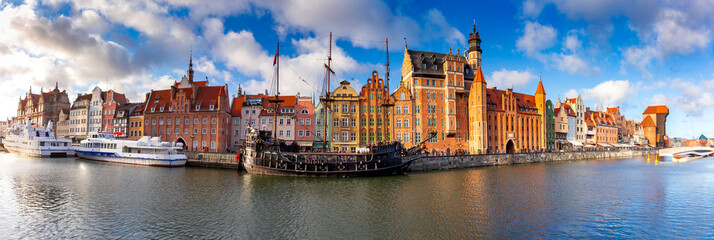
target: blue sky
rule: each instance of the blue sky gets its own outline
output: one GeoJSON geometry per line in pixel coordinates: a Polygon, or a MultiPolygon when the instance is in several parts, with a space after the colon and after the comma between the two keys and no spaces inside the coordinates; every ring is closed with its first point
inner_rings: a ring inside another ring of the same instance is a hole
{"type": "Polygon", "coordinates": [[[707,120],[712,119],[714,80],[712,69],[712,28],[714,3],[710,1],[575,1],[553,0],[497,1],[385,1],[379,0],[311,1],[280,0],[270,1],[244,0],[219,0],[209,2],[185,0],[129,1],[91,1],[54,0],[50,1],[0,1],[0,28],[5,30],[0,39],[0,100],[5,104],[0,109],[1,118],[15,115],[17,101],[31,86],[35,94],[40,88],[49,89],[56,83],[69,92],[72,101],[78,93],[88,92],[95,86],[125,92],[131,101],[139,102],[149,89],[164,89],[185,74],[191,48],[198,80],[208,78],[212,84],[227,84],[233,95],[240,83],[248,93],[264,92],[274,78],[272,64],[276,43],[280,41],[281,93],[311,95],[321,91],[330,33],[334,34],[333,51],[335,82],[348,79],[357,89],[376,69],[383,77],[386,57],[384,38],[389,38],[391,85],[398,86],[406,39],[409,49],[444,52],[467,49],[466,40],[476,20],[483,43],[483,70],[489,85],[501,88],[512,87],[518,92],[533,93],[540,76],[550,100],[581,95],[592,109],[618,105],[628,119],[640,121],[642,112],[648,105],[663,104],[669,105],[668,134],[677,137],[714,136],[714,128],[707,120]]]}

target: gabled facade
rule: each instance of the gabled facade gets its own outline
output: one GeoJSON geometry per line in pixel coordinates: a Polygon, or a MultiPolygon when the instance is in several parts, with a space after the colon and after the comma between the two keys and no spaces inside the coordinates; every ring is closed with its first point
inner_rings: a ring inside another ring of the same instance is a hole
{"type": "MultiPolygon", "coordinates": [[[[420,109],[414,108],[414,99],[409,89],[404,86],[404,82],[401,82],[400,85],[391,96],[394,104],[394,107],[392,127],[394,136],[391,138],[397,140],[401,139],[401,143],[408,148],[414,146],[423,140],[420,132],[415,132],[416,127],[420,127],[421,125],[420,119],[415,117],[415,115],[420,114],[420,109]],[[399,121],[400,125],[395,124],[399,121]],[[399,112],[395,110],[399,108],[399,112]]],[[[376,137],[376,134],[372,134],[370,133],[363,137],[370,141],[376,137]]],[[[370,122],[366,119],[360,119],[361,122],[370,122]]]]}
{"type": "Polygon", "coordinates": [[[17,112],[17,121],[46,126],[49,121],[52,121],[55,128],[57,127],[57,123],[59,120],[59,115],[61,111],[70,109],[71,105],[66,91],[58,89],[58,84],[56,83],[55,88],[49,92],[45,92],[41,89],[40,94],[33,94],[31,88],[24,98],[20,97],[17,112]]]}
{"type": "Polygon", "coordinates": [[[556,149],[555,148],[555,115],[552,101],[548,100],[547,100],[545,105],[546,105],[546,139],[546,148],[550,150],[556,149]]]}
{"type": "Polygon", "coordinates": [[[193,76],[192,61],[190,61],[187,75],[168,89],[162,90],[153,90],[148,93],[145,103],[143,132],[145,136],[161,137],[163,140],[179,142],[191,150],[198,151],[223,152],[229,149],[230,134],[230,104],[226,86],[208,86],[208,80],[194,83],[193,76]]]}
{"type": "MultiPolygon", "coordinates": [[[[331,144],[333,151],[346,152],[355,152],[359,145],[359,141],[357,137],[359,133],[359,129],[357,122],[359,119],[359,100],[357,92],[351,87],[349,81],[342,81],[338,87],[332,92],[331,97],[333,101],[331,105],[332,109],[331,144]]],[[[376,119],[376,127],[383,127],[383,119],[376,119]]],[[[383,132],[377,132],[377,140],[382,141],[382,137],[383,132]]]]}
{"type": "MultiPolygon", "coordinates": [[[[389,102],[389,94],[383,79],[379,78],[378,71],[373,71],[371,78],[367,80],[367,84],[363,85],[358,97],[359,99],[359,146],[364,147],[371,145],[375,145],[380,142],[389,141],[389,136],[391,135],[390,122],[391,117],[389,113],[389,108],[383,106],[389,102]]],[[[403,119],[395,119],[395,125],[391,127],[398,127],[409,126],[411,121],[407,120],[405,124],[403,119]]],[[[395,113],[403,114],[403,111],[410,112],[409,106],[405,109],[401,106],[394,106],[395,113]]],[[[403,141],[409,142],[409,135],[405,138],[401,133],[396,136],[395,140],[402,142],[403,141]]]]}
{"type": "Polygon", "coordinates": [[[332,113],[331,108],[326,107],[326,102],[320,101],[318,105],[315,107],[314,114],[315,123],[314,128],[314,140],[313,149],[320,151],[332,151],[330,134],[328,134],[332,132],[332,113]],[[328,133],[327,135],[324,133],[328,133]]]}
{"type": "Polygon", "coordinates": [[[313,143],[314,139],[314,128],[315,124],[314,117],[315,107],[313,103],[312,97],[304,96],[297,95],[297,104],[295,105],[296,115],[296,119],[297,125],[295,125],[295,131],[296,133],[295,140],[300,147],[301,151],[308,151],[312,150],[313,143]]]}

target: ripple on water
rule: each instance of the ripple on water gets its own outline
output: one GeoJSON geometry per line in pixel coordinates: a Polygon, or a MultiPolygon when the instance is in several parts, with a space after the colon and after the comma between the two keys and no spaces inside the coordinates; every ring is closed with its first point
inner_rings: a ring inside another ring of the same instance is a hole
{"type": "Polygon", "coordinates": [[[0,222],[0,238],[130,238],[173,239],[177,238],[322,239],[348,238],[352,239],[511,238],[711,238],[714,231],[714,202],[709,200],[714,192],[714,161],[700,160],[685,164],[663,163],[655,165],[642,159],[585,161],[507,166],[410,174],[406,176],[348,179],[314,179],[259,176],[225,170],[194,168],[169,169],[120,165],[70,159],[39,159],[0,154],[0,213],[5,221],[0,222]]]}

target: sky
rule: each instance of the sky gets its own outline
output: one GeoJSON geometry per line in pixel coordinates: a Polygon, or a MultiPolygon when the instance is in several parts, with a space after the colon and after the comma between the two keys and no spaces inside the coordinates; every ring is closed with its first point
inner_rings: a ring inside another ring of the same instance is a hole
{"type": "Polygon", "coordinates": [[[467,50],[467,38],[476,23],[482,40],[482,67],[489,87],[512,88],[517,92],[534,93],[539,79],[543,81],[549,99],[553,101],[580,95],[591,109],[618,106],[627,119],[642,121],[642,113],[648,105],[666,104],[670,109],[666,130],[671,137],[714,136],[714,124],[709,124],[714,116],[714,77],[712,51],[714,1],[594,0],[430,1],[352,0],[213,0],[152,0],[140,1],[78,0],[12,1],[0,0],[0,107],[0,120],[16,115],[18,101],[31,87],[33,93],[54,88],[55,83],[68,92],[71,102],[81,93],[89,93],[94,86],[125,93],[131,102],[142,102],[150,89],[165,89],[186,74],[190,54],[192,54],[196,79],[208,79],[211,85],[227,85],[231,95],[236,95],[239,83],[248,94],[274,89],[275,72],[273,65],[276,49],[279,42],[280,93],[315,96],[325,91],[325,68],[332,31],[332,67],[335,72],[331,85],[347,79],[358,91],[375,70],[384,78],[387,51],[385,39],[389,39],[390,84],[392,91],[399,85],[405,45],[410,49],[446,53],[467,50]]]}

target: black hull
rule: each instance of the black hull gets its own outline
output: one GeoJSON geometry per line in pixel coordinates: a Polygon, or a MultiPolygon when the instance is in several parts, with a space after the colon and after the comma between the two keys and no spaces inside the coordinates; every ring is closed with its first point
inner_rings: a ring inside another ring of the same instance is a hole
{"type": "Polygon", "coordinates": [[[246,171],[251,174],[257,174],[277,176],[302,177],[312,177],[335,178],[366,177],[388,176],[399,175],[404,175],[408,167],[409,163],[390,167],[366,170],[360,170],[324,171],[283,169],[260,166],[255,166],[247,164],[243,166],[246,171]]]}

